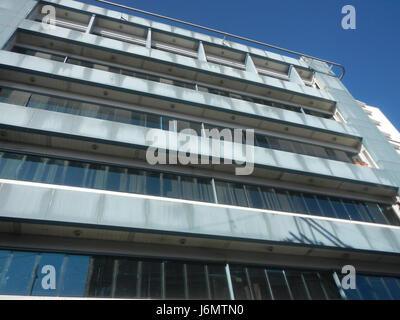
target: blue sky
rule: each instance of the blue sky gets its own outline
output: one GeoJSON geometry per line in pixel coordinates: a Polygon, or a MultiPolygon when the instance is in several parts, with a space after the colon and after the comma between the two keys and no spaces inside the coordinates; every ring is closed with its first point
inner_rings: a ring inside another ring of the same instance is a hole
{"type": "MultiPolygon", "coordinates": [[[[343,64],[347,72],[343,82],[355,98],[380,108],[400,131],[400,104],[399,100],[400,86],[400,0],[394,0],[268,0],[248,0],[244,1],[230,0],[203,0],[199,2],[184,0],[148,0],[144,1],[126,0],[111,0],[115,2],[228,32],[343,64]],[[342,15],[341,10],[343,6],[350,4],[356,8],[357,20],[356,30],[343,30],[341,26],[342,15]]],[[[104,6],[92,0],[79,0],[82,2],[104,6]]]]}

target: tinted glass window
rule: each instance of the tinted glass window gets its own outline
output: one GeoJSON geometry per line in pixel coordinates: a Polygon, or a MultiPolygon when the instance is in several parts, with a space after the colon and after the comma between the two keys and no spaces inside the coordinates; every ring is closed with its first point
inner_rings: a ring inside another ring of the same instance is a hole
{"type": "Polygon", "coordinates": [[[208,285],[208,280],[206,274],[204,265],[196,264],[187,264],[186,267],[187,272],[188,292],[188,299],[210,299],[208,291],[209,290],[208,285]]]}
{"type": "Polygon", "coordinates": [[[227,300],[230,298],[229,293],[227,280],[226,275],[225,268],[224,266],[212,265],[208,265],[208,271],[209,281],[210,287],[211,297],[213,300],[218,299],[227,300]]]}
{"type": "Polygon", "coordinates": [[[268,270],[267,275],[268,273],[268,278],[271,289],[275,300],[287,300],[291,299],[285,279],[283,272],[279,270],[268,270]]]}
{"type": "Polygon", "coordinates": [[[166,299],[185,299],[185,289],[184,270],[184,266],[182,263],[166,261],[164,262],[165,280],[165,289],[166,299]]]}

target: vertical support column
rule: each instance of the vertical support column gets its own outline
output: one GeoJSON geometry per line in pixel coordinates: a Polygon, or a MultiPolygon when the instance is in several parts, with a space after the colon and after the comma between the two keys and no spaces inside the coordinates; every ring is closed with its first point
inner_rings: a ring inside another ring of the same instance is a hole
{"type": "Polygon", "coordinates": [[[204,48],[202,41],[199,41],[198,54],[198,60],[205,62],[207,62],[207,59],[204,48]]]}
{"type": "Polygon", "coordinates": [[[89,34],[92,33],[93,29],[96,16],[97,15],[93,14],[90,19],[85,33],[89,34]]]}
{"type": "Polygon", "coordinates": [[[229,266],[229,264],[226,264],[225,268],[226,274],[228,285],[228,286],[230,297],[231,300],[235,300],[233,289],[232,281],[229,266]]]}
{"type": "Polygon", "coordinates": [[[339,290],[339,292],[341,296],[344,300],[347,300],[347,297],[341,285],[340,279],[339,278],[336,272],[335,273],[334,271],[333,276],[335,283],[337,286],[339,290]]]}
{"type": "Polygon", "coordinates": [[[297,71],[293,65],[291,65],[289,69],[289,77],[290,81],[291,81],[300,85],[304,85],[304,83],[300,76],[299,75],[297,71]]]}
{"type": "Polygon", "coordinates": [[[146,48],[151,49],[152,47],[152,41],[151,28],[148,28],[148,31],[146,41],[146,48]]]}
{"type": "Polygon", "coordinates": [[[249,53],[247,53],[245,61],[246,71],[258,74],[258,72],[252,59],[249,53]]]}

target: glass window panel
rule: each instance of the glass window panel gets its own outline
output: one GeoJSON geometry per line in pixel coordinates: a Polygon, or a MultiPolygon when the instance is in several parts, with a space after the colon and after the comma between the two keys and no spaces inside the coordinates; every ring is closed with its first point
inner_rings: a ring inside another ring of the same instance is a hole
{"type": "Polygon", "coordinates": [[[69,161],[65,176],[64,183],[66,185],[71,186],[82,187],[84,186],[84,182],[85,172],[87,169],[88,165],[75,161],[69,161]]]}
{"type": "Polygon", "coordinates": [[[115,191],[123,191],[127,188],[125,188],[126,181],[124,171],[124,169],[116,167],[109,167],[107,173],[107,175],[106,190],[115,191]]]}
{"type": "Polygon", "coordinates": [[[320,272],[319,274],[322,281],[322,284],[328,297],[328,299],[333,300],[338,300],[342,299],[338,288],[335,282],[333,277],[333,273],[329,272],[320,272]]]}
{"type": "Polygon", "coordinates": [[[197,180],[197,187],[200,195],[198,199],[199,201],[212,202],[214,203],[215,202],[212,185],[211,184],[211,180],[206,178],[196,178],[197,180]]]}
{"type": "Polygon", "coordinates": [[[205,266],[198,264],[186,264],[187,273],[188,291],[189,299],[204,300],[209,299],[207,285],[207,279],[205,271],[205,266]]]}
{"type": "Polygon", "coordinates": [[[315,197],[315,196],[308,194],[303,194],[303,197],[308,209],[308,213],[312,215],[323,216],[323,214],[320,209],[317,201],[315,197]]]}
{"type": "Polygon", "coordinates": [[[114,121],[130,124],[131,123],[132,113],[131,111],[122,109],[115,109],[114,112],[114,121]]]}
{"type": "Polygon", "coordinates": [[[359,212],[357,207],[354,203],[353,201],[347,200],[343,200],[343,203],[347,210],[352,220],[360,221],[364,221],[359,212]]]}
{"type": "Polygon", "coordinates": [[[175,175],[169,174],[163,174],[163,180],[162,178],[163,188],[163,196],[173,198],[181,198],[181,194],[179,177],[175,175]]]}
{"type": "Polygon", "coordinates": [[[89,282],[88,297],[111,297],[112,289],[112,282],[114,267],[114,260],[109,257],[92,257],[92,272],[89,282]]]}
{"type": "Polygon", "coordinates": [[[377,277],[371,276],[366,278],[368,282],[369,282],[372,293],[378,301],[379,300],[391,300],[392,298],[386,287],[383,282],[381,277],[377,277]]]}
{"type": "Polygon", "coordinates": [[[289,197],[291,201],[292,207],[293,212],[307,214],[308,212],[303,197],[301,193],[289,191],[289,197]]]}
{"type": "Polygon", "coordinates": [[[280,149],[284,151],[291,152],[295,151],[294,150],[294,148],[291,141],[282,139],[276,139],[279,141],[280,149]]]}
{"type": "Polygon", "coordinates": [[[385,217],[389,222],[389,224],[396,226],[400,226],[400,222],[399,218],[396,213],[390,205],[389,206],[385,205],[380,205],[381,210],[383,213],[385,217]]]}
{"type": "Polygon", "coordinates": [[[286,275],[289,286],[294,299],[297,300],[309,300],[308,296],[307,291],[305,284],[305,283],[300,272],[292,271],[286,271],[286,275]]]}
{"type": "Polygon", "coordinates": [[[146,172],[145,179],[146,179],[145,186],[146,194],[149,195],[160,196],[161,194],[161,180],[160,173],[154,172],[146,172]]]}
{"type": "Polygon", "coordinates": [[[26,105],[31,95],[31,93],[26,92],[18,90],[14,90],[5,88],[0,88],[0,102],[6,103],[23,106],[27,106],[26,105]]]}
{"type": "Polygon", "coordinates": [[[265,206],[266,204],[266,209],[273,210],[277,210],[277,211],[281,210],[279,205],[278,200],[274,191],[272,188],[267,188],[261,187],[260,190],[262,194],[264,200],[265,206]]]}
{"type": "Polygon", "coordinates": [[[317,196],[316,198],[320,207],[322,211],[324,216],[328,217],[335,218],[337,217],[333,207],[332,206],[328,198],[323,196],[317,196]]]}
{"type": "Polygon", "coordinates": [[[42,160],[43,164],[39,166],[33,179],[35,181],[47,183],[52,184],[57,184],[61,185],[64,184],[66,172],[68,168],[66,165],[67,161],[55,159],[47,159],[39,158],[42,160]]]}
{"type": "Polygon", "coordinates": [[[255,135],[255,141],[257,146],[260,147],[265,148],[269,148],[269,145],[267,140],[266,137],[259,135],[255,135]]]}
{"type": "Polygon", "coordinates": [[[350,219],[347,213],[346,209],[343,204],[341,200],[337,198],[330,197],[329,200],[330,198],[331,203],[335,210],[335,212],[338,218],[340,219],[344,219],[348,220],[350,219]]]}
{"type": "Polygon", "coordinates": [[[312,299],[315,300],[326,300],[326,297],[323,289],[321,283],[321,281],[318,276],[317,273],[313,272],[304,272],[303,275],[305,281],[309,292],[312,299]]]}
{"type": "Polygon", "coordinates": [[[30,287],[33,281],[34,274],[34,270],[37,259],[37,253],[25,252],[13,252],[11,262],[7,270],[3,270],[3,276],[2,281],[0,285],[0,294],[13,295],[30,295],[30,287]]]}
{"type": "Polygon", "coordinates": [[[60,254],[47,254],[45,253],[41,255],[39,264],[36,272],[36,276],[32,292],[32,295],[43,296],[56,296],[58,292],[58,287],[60,283],[59,278],[61,275],[61,267],[64,260],[64,255],[60,254]],[[48,274],[48,270],[46,273],[42,274],[42,268],[47,265],[53,266],[55,270],[55,275],[56,285],[55,289],[44,289],[42,286],[42,281],[44,277],[48,274]]]}
{"type": "Polygon", "coordinates": [[[250,300],[252,299],[252,295],[250,286],[247,279],[246,272],[244,267],[240,266],[231,265],[230,267],[230,271],[232,283],[234,294],[235,299],[240,300],[250,300]]]}
{"type": "Polygon", "coordinates": [[[288,193],[287,191],[277,190],[276,191],[276,196],[278,200],[280,209],[281,211],[290,212],[292,211],[291,205],[290,205],[288,193]]]}
{"type": "Polygon", "coordinates": [[[377,203],[369,203],[369,202],[364,205],[364,208],[367,210],[374,220],[375,222],[383,224],[388,224],[388,222],[385,217],[382,213],[377,203]]]}
{"type": "Polygon", "coordinates": [[[0,166],[0,177],[3,179],[17,179],[19,170],[20,170],[23,164],[23,161],[25,157],[24,155],[8,153],[4,153],[1,159],[0,166]]]}
{"type": "Polygon", "coordinates": [[[276,300],[291,300],[290,296],[283,272],[284,271],[278,270],[268,270],[267,272],[268,278],[275,301],[276,300]]]}
{"type": "Polygon", "coordinates": [[[260,268],[248,268],[248,271],[250,279],[252,286],[254,298],[256,300],[270,300],[272,299],[265,275],[265,270],[260,268]]]}
{"type": "Polygon", "coordinates": [[[65,267],[64,276],[62,280],[62,284],[60,292],[60,296],[73,297],[83,297],[84,295],[87,278],[90,256],[78,256],[72,255],[67,257],[67,261],[65,267]]]}
{"type": "Polygon", "coordinates": [[[34,179],[37,173],[38,169],[44,165],[41,158],[33,156],[26,156],[26,158],[23,165],[18,172],[18,178],[19,180],[30,181],[35,181],[34,179]]]}
{"type": "Polygon", "coordinates": [[[118,268],[116,280],[114,298],[137,298],[137,288],[138,266],[138,261],[131,259],[118,259],[118,268]]]}
{"type": "Polygon", "coordinates": [[[228,284],[226,276],[225,267],[221,265],[222,266],[216,265],[208,265],[208,270],[209,280],[211,295],[211,299],[215,300],[219,299],[220,300],[229,300],[230,296],[229,293],[228,284]]]}
{"type": "Polygon", "coordinates": [[[210,179],[198,178],[194,178],[185,176],[181,176],[182,198],[184,199],[197,201],[214,202],[212,195],[212,190],[211,183],[210,179]]]}
{"type": "Polygon", "coordinates": [[[246,189],[247,197],[248,198],[250,207],[255,208],[265,208],[265,207],[261,193],[259,187],[251,186],[246,186],[245,189],[246,189]]]}
{"type": "Polygon", "coordinates": [[[185,299],[185,290],[184,269],[183,264],[178,262],[164,261],[165,281],[165,289],[166,299],[185,299]]]}
{"type": "Polygon", "coordinates": [[[400,300],[400,280],[395,278],[385,277],[383,277],[382,280],[386,287],[389,291],[392,297],[392,299],[399,300],[400,300]]]}
{"type": "Polygon", "coordinates": [[[376,300],[377,298],[376,293],[375,295],[374,289],[369,281],[367,276],[359,275],[357,275],[356,282],[357,289],[361,295],[363,300],[376,300]]]}
{"type": "Polygon", "coordinates": [[[106,183],[105,184],[106,178],[106,166],[98,164],[90,164],[88,170],[87,169],[87,174],[85,182],[85,187],[90,188],[101,189],[105,189],[106,183]]]}
{"type": "MultiPolygon", "coordinates": [[[[0,252],[0,279],[1,281],[3,271],[6,266],[7,262],[11,252],[10,251],[6,251],[2,250],[0,252]]],[[[1,284],[0,282],[0,286],[1,288],[1,284]]]]}
{"type": "Polygon", "coordinates": [[[161,297],[161,262],[142,261],[139,270],[139,275],[141,283],[140,296],[141,298],[145,298],[160,299],[161,297]]]}
{"type": "Polygon", "coordinates": [[[371,222],[375,222],[375,220],[373,216],[370,213],[367,207],[364,203],[358,201],[354,201],[354,204],[358,211],[361,217],[362,221],[371,222]]]}
{"type": "Polygon", "coordinates": [[[132,169],[128,169],[127,174],[127,192],[141,194],[146,194],[146,179],[145,172],[140,170],[132,169]]]}
{"type": "Polygon", "coordinates": [[[150,128],[154,128],[161,129],[161,118],[159,116],[147,114],[146,117],[146,127],[150,128]]]}

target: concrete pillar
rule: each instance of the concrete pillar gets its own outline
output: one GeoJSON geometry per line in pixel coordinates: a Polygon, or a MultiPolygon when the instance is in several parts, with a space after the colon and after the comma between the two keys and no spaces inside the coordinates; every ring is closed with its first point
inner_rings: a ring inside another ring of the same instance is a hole
{"type": "Polygon", "coordinates": [[[199,42],[198,55],[198,59],[201,61],[207,62],[207,60],[204,48],[202,41],[199,42]]]}
{"type": "Polygon", "coordinates": [[[250,54],[247,53],[245,62],[246,70],[246,71],[258,74],[258,72],[254,63],[250,55],[250,54]]]}

